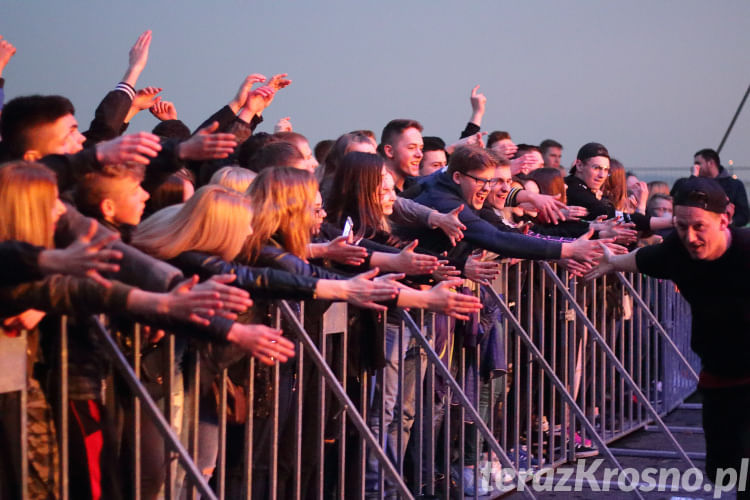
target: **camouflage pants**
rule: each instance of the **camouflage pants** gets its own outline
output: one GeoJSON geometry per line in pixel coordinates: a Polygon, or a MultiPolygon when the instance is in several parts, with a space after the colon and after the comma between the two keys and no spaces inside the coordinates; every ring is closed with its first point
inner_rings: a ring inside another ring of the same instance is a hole
{"type": "MultiPolygon", "coordinates": [[[[59,483],[59,459],[55,428],[52,411],[37,381],[29,378],[26,409],[28,446],[27,450],[28,470],[28,480],[26,486],[30,499],[58,499],[59,483]]],[[[3,464],[0,482],[0,500],[6,498],[19,498],[21,485],[21,465],[17,462],[20,451],[20,393],[0,394],[0,440],[3,451],[2,461],[7,462],[3,464]]]]}

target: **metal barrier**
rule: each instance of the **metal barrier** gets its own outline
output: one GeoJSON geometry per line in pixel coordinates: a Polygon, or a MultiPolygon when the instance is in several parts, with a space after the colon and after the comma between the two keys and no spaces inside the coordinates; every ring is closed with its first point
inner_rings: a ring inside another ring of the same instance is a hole
{"type": "MultiPolygon", "coordinates": [[[[296,358],[283,365],[263,366],[227,347],[211,346],[169,334],[155,346],[142,347],[143,331],[138,327],[124,333],[97,320],[92,323],[101,351],[117,374],[107,376],[105,408],[115,415],[128,400],[118,450],[129,462],[117,464],[118,474],[134,498],[352,498],[432,495],[446,499],[460,491],[475,496],[519,489],[530,499],[534,494],[525,484],[540,467],[555,467],[581,456],[602,453],[616,468],[621,466],[608,444],[632,432],[653,425],[670,439],[678,456],[693,464],[661,419],[696,389],[698,359],[689,349],[689,308],[672,284],[636,275],[607,276],[585,285],[548,263],[503,263],[501,275],[493,284],[466,292],[480,294],[485,310],[472,322],[459,324],[444,315],[415,310],[378,314],[333,304],[324,315],[317,304],[256,304],[254,319],[278,326],[298,345],[296,358]],[[143,464],[158,464],[156,475],[143,464]]],[[[72,471],[83,466],[69,460],[68,354],[66,324],[63,319],[56,381],[60,463],[59,498],[68,498],[72,471]]],[[[8,346],[25,343],[25,337],[0,340],[0,355],[23,358],[8,346]]],[[[26,403],[25,383],[0,384],[0,392],[21,391],[21,409],[26,403]]],[[[20,485],[29,481],[27,461],[21,458],[20,485]]],[[[19,453],[27,457],[26,436],[21,433],[19,453]]]]}

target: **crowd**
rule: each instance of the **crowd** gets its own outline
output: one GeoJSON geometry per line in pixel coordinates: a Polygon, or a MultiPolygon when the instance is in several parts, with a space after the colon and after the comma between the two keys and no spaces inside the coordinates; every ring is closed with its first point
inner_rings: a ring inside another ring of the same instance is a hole
{"type": "MultiPolygon", "coordinates": [[[[514,143],[507,131],[481,131],[487,98],[475,86],[470,95],[471,117],[457,140],[423,136],[423,125],[412,119],[391,119],[378,136],[370,130],[354,130],[312,146],[286,117],[275,124],[273,133],[257,132],[265,110],[290,82],[286,75],[248,75],[232,98],[193,130],[178,119],[177,106],[163,98],[164,89],[137,84],[148,60],[152,33],[147,31],[132,45],[124,77],[103,97],[85,133],[80,131],[72,102],[60,95],[26,95],[4,102],[0,77],[0,298],[3,336],[29,332],[28,366],[29,492],[32,498],[56,498],[60,484],[57,434],[69,434],[71,498],[116,498],[132,496],[128,467],[127,431],[115,426],[102,397],[108,364],[94,332],[92,314],[108,313],[112,331],[130,332],[134,323],[142,324],[143,355],[164,349],[165,331],[175,335],[177,358],[196,356],[207,362],[201,364],[198,467],[209,479],[217,463],[217,407],[211,384],[223,367],[244,366],[250,356],[266,366],[282,363],[278,398],[282,417],[290,409],[297,341],[284,327],[276,328],[269,312],[274,300],[286,299],[305,312],[305,329],[320,329],[320,317],[334,300],[350,303],[351,363],[378,373],[367,421],[374,434],[386,433],[386,451],[393,462],[403,459],[415,415],[413,390],[425,376],[401,361],[416,352],[407,331],[400,340],[398,311],[426,309],[445,319],[448,338],[458,326],[483,312],[484,299],[464,286],[489,283],[498,275],[500,259],[552,260],[578,277],[592,272],[602,258],[660,242],[673,231],[672,198],[666,182],[644,183],[615,160],[604,145],[593,142],[581,146],[569,168],[561,164],[563,145],[549,138],[536,145],[514,143]],[[69,373],[68,429],[61,429],[54,385],[62,315],[67,317],[69,373]],[[147,109],[156,119],[152,132],[128,132],[130,119],[147,109]]],[[[715,150],[703,149],[695,153],[696,176],[716,179],[729,198],[728,213],[735,227],[746,225],[750,212],[743,184],[726,173],[715,150]]],[[[142,422],[141,495],[156,499],[165,477],[164,446],[154,425],[142,422]]],[[[16,414],[21,402],[16,393],[0,394],[0,450],[18,449],[16,414]]],[[[0,498],[15,498],[20,490],[20,463],[4,451],[0,455],[0,498]]],[[[265,497],[262,454],[265,419],[256,421],[256,495],[265,497]]],[[[377,461],[370,455],[366,468],[366,491],[377,490],[377,461]]],[[[175,391],[186,395],[194,382],[177,365],[175,391]]],[[[0,39],[0,74],[16,52],[11,43],[0,39]]],[[[289,485],[290,464],[279,462],[280,496],[289,485]]],[[[582,455],[597,452],[590,442],[579,440],[574,444],[582,455]]],[[[133,410],[126,403],[122,410],[125,429],[133,424],[133,410]]],[[[131,345],[124,334],[119,340],[125,350],[131,345]]]]}

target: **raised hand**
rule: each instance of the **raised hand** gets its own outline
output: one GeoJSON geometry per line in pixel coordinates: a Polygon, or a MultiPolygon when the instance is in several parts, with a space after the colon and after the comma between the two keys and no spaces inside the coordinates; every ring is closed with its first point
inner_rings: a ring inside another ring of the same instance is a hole
{"type": "Polygon", "coordinates": [[[275,91],[268,85],[259,87],[251,92],[250,92],[245,103],[237,116],[242,120],[249,123],[255,115],[260,115],[266,109],[273,99],[275,91]]]}
{"type": "Polygon", "coordinates": [[[162,121],[173,120],[177,120],[178,118],[177,112],[175,107],[173,103],[169,101],[160,100],[152,105],[149,110],[156,118],[162,121]]]}
{"type": "Polygon", "coordinates": [[[290,117],[283,117],[278,120],[274,127],[274,133],[283,132],[292,132],[293,130],[292,125],[290,121],[290,117]]]}
{"type": "Polygon", "coordinates": [[[135,96],[132,101],[130,108],[124,120],[125,123],[129,123],[132,118],[138,113],[143,110],[151,108],[153,105],[158,104],[161,99],[161,97],[157,95],[164,89],[156,87],[146,87],[137,91],[135,96]]]}
{"type": "Polygon", "coordinates": [[[236,95],[229,104],[230,107],[235,114],[245,105],[250,94],[252,86],[256,83],[262,82],[267,79],[265,76],[259,73],[254,73],[245,78],[239,88],[236,95]]]}
{"type": "Polygon", "coordinates": [[[219,125],[217,121],[200,130],[187,140],[178,145],[178,155],[180,159],[187,160],[207,160],[225,158],[232,153],[237,145],[236,139],[234,135],[229,133],[215,133],[219,125]]]}
{"type": "Polygon", "coordinates": [[[476,85],[472,90],[470,100],[471,105],[472,109],[472,116],[470,121],[478,126],[481,126],[482,119],[485,112],[485,107],[487,99],[484,95],[478,92],[480,85],[476,85]]]}
{"type": "Polygon", "coordinates": [[[110,282],[101,276],[101,272],[115,272],[119,271],[119,265],[113,262],[122,259],[122,252],[106,248],[113,242],[119,239],[119,235],[115,233],[106,234],[95,240],[94,239],[98,226],[97,221],[92,219],[87,233],[76,240],[67,247],[63,249],[46,250],[41,253],[39,259],[39,264],[45,274],[68,274],[89,277],[104,286],[111,286],[110,282]]]}
{"type": "Polygon", "coordinates": [[[132,47],[129,52],[129,66],[123,78],[123,82],[127,83],[135,88],[136,83],[147,63],[149,54],[149,50],[152,37],[152,30],[148,30],[141,34],[132,47]]]}
{"type": "Polygon", "coordinates": [[[445,147],[445,151],[449,154],[453,154],[455,150],[463,146],[470,145],[484,147],[484,143],[483,138],[488,132],[477,132],[477,133],[463,138],[456,142],[445,147]]]}
{"type": "Polygon", "coordinates": [[[12,44],[6,40],[2,39],[2,36],[0,36],[0,75],[1,77],[4,68],[12,57],[16,52],[16,48],[12,44]]]}
{"type": "Polygon", "coordinates": [[[139,132],[139,133],[124,135],[109,141],[102,142],[96,145],[96,157],[100,164],[107,165],[132,162],[145,165],[149,165],[151,158],[155,158],[162,149],[158,136],[147,132],[139,132]]]}
{"type": "Polygon", "coordinates": [[[512,175],[524,174],[525,175],[529,173],[531,169],[537,164],[537,159],[534,154],[526,153],[519,157],[511,160],[511,171],[512,175]]]}

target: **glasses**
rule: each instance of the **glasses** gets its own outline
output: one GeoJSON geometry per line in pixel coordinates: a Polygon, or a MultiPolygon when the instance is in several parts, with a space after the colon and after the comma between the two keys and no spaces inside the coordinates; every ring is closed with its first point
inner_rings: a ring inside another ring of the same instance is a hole
{"type": "Polygon", "coordinates": [[[475,183],[479,185],[483,188],[487,186],[491,188],[496,186],[499,182],[499,178],[491,178],[489,179],[477,177],[467,173],[464,173],[464,175],[474,180],[475,183]]]}

